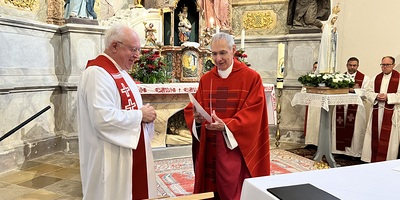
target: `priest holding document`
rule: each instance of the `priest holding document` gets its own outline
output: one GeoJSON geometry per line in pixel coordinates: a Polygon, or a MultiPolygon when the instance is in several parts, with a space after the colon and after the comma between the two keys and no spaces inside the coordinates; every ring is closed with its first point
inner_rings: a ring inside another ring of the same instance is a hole
{"type": "Polygon", "coordinates": [[[213,36],[211,43],[212,58],[216,66],[200,78],[198,90],[194,96],[196,101],[192,101],[184,110],[186,122],[193,135],[193,155],[195,178],[194,193],[213,192],[216,199],[222,199],[239,200],[244,179],[252,177],[265,176],[270,174],[269,134],[266,101],[262,79],[258,73],[234,58],[236,46],[231,35],[221,32],[213,36]],[[207,121],[197,108],[199,105],[212,117],[211,122],[207,121]]]}

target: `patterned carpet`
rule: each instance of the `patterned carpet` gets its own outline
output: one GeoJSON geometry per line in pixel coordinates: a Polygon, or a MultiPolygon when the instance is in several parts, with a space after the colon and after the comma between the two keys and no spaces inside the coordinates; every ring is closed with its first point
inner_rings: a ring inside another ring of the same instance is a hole
{"type": "Polygon", "coordinates": [[[167,196],[171,197],[192,194],[194,185],[194,176],[192,158],[190,157],[184,157],[182,158],[177,158],[158,160],[155,161],[155,168],[157,183],[157,187],[159,196],[167,196]]]}
{"type": "MultiPolygon", "coordinates": [[[[338,166],[348,166],[361,164],[365,164],[365,162],[361,161],[360,158],[357,158],[345,155],[337,154],[333,154],[335,160],[338,166]]],[[[293,149],[289,150],[288,151],[298,155],[312,160],[317,150],[317,147],[312,145],[309,145],[304,148],[293,149]]],[[[327,162],[324,156],[323,161],[327,162]]]]}
{"type": "MultiPolygon", "coordinates": [[[[192,158],[190,157],[184,157],[180,158],[177,158],[158,160],[155,161],[155,168],[157,176],[157,185],[159,195],[172,197],[177,196],[181,196],[185,195],[192,194],[193,190],[194,183],[194,178],[192,158]]],[[[314,161],[297,155],[287,151],[279,149],[272,149],[271,152],[271,175],[275,175],[305,171],[314,170],[314,161]]]]}

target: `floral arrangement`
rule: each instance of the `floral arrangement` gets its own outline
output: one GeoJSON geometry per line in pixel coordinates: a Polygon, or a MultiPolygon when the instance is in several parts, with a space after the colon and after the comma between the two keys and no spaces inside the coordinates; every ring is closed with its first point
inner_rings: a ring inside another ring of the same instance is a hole
{"type": "Polygon", "coordinates": [[[153,49],[149,50],[150,49],[145,49],[141,51],[141,55],[137,61],[134,64],[130,73],[131,76],[136,80],[141,82],[142,83],[164,83],[169,81],[171,77],[167,71],[167,68],[164,62],[162,57],[160,56],[160,52],[153,49]]]}
{"type": "Polygon", "coordinates": [[[238,59],[239,61],[244,63],[249,67],[252,65],[248,63],[245,59],[247,58],[247,54],[244,53],[246,52],[242,49],[240,49],[236,51],[234,55],[234,57],[238,59]]]}
{"type": "Polygon", "coordinates": [[[342,88],[349,88],[353,87],[355,83],[354,82],[348,75],[339,73],[340,72],[335,72],[337,73],[329,74],[322,74],[324,73],[319,74],[309,73],[298,78],[298,81],[305,86],[310,86],[319,87],[317,86],[327,87],[335,89],[342,88]]]}

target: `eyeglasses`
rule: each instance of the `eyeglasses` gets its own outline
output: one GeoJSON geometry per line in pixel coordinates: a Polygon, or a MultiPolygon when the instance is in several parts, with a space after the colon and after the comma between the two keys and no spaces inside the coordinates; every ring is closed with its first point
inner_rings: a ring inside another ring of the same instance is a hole
{"type": "Polygon", "coordinates": [[[136,52],[140,53],[141,52],[141,48],[139,47],[131,47],[126,45],[122,42],[121,41],[117,41],[118,44],[122,44],[124,46],[133,53],[137,53],[136,52]]]}
{"type": "Polygon", "coordinates": [[[389,67],[393,65],[394,64],[380,64],[381,67],[389,67]]]}

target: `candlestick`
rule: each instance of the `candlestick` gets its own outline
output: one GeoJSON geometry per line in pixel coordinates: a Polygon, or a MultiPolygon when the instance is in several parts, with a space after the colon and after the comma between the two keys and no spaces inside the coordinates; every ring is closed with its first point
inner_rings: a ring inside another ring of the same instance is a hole
{"type": "Polygon", "coordinates": [[[283,88],[284,69],[285,63],[285,44],[281,43],[279,44],[278,45],[278,55],[277,72],[277,88],[283,88]]]}
{"type": "Polygon", "coordinates": [[[214,28],[214,18],[212,16],[209,20],[211,27],[212,28],[214,28]]]}
{"type": "Polygon", "coordinates": [[[242,29],[241,34],[241,49],[244,49],[244,45],[245,35],[245,29],[242,29]]]}

